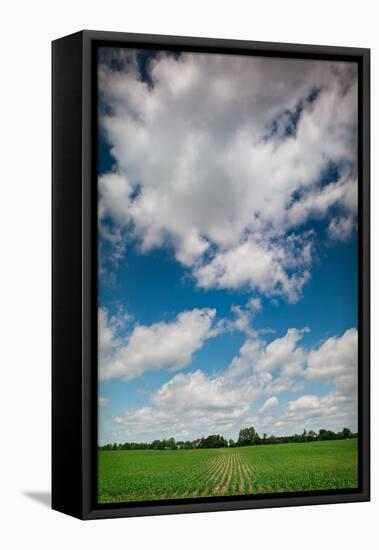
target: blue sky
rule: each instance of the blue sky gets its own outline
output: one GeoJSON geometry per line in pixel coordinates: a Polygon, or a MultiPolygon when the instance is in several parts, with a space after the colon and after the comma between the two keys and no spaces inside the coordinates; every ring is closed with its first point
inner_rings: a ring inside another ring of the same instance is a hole
{"type": "Polygon", "coordinates": [[[357,369],[356,102],[356,70],[352,64],[191,54],[176,55],[109,48],[101,50],[99,69],[99,308],[99,442],[146,441],[171,436],[185,440],[216,432],[236,439],[240,428],[253,424],[259,432],[282,434],[324,427],[357,429],[356,379],[357,369]]]}

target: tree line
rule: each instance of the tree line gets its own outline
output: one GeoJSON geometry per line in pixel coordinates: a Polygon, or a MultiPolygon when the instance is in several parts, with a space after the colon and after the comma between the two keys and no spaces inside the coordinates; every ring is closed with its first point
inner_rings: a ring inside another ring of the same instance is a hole
{"type": "Polygon", "coordinates": [[[176,441],[173,437],[161,440],[157,439],[149,443],[141,443],[131,442],[107,444],[99,447],[102,450],[142,450],[146,449],[159,450],[170,450],[212,448],[228,448],[256,445],[264,445],[286,443],[300,443],[316,441],[349,439],[358,437],[358,433],[352,433],[350,429],[345,427],[339,432],[333,432],[332,430],[320,429],[318,433],[312,430],[308,431],[304,429],[302,433],[288,436],[278,436],[272,435],[268,436],[265,432],[262,437],[256,432],[255,428],[251,426],[240,430],[238,440],[229,439],[229,440],[218,434],[211,435],[190,441],[176,441]]]}

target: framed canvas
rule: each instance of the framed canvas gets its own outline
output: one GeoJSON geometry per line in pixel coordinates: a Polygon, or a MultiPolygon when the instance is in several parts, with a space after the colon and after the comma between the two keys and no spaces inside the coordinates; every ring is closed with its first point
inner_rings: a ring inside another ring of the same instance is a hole
{"type": "Polygon", "coordinates": [[[85,31],[53,41],[53,295],[52,508],[83,519],[365,501],[369,500],[370,459],[369,320],[369,184],[370,162],[369,125],[369,49],[85,31]]]}

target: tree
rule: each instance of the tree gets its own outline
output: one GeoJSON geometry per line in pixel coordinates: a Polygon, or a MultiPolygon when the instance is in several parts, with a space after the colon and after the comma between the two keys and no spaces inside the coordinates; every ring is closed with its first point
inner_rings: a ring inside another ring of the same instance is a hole
{"type": "Polygon", "coordinates": [[[343,439],[348,439],[352,437],[352,433],[349,428],[344,427],[341,433],[343,439]]]}
{"type": "Polygon", "coordinates": [[[338,435],[334,432],[330,430],[320,429],[319,432],[318,439],[321,440],[333,440],[338,438],[338,435]]]}
{"type": "Polygon", "coordinates": [[[175,449],[176,447],[175,439],[172,437],[165,441],[165,448],[171,449],[175,449]]]}
{"type": "Polygon", "coordinates": [[[198,447],[203,448],[216,448],[227,447],[228,445],[226,439],[218,434],[214,434],[201,439],[199,444],[198,447]]]}
{"type": "Polygon", "coordinates": [[[260,439],[259,436],[255,430],[255,428],[251,426],[251,427],[240,430],[239,435],[238,442],[236,443],[240,446],[251,445],[258,444],[260,439]]]}
{"type": "Polygon", "coordinates": [[[345,426],[340,432],[335,432],[331,430],[320,429],[318,434],[312,430],[306,431],[306,429],[300,434],[278,436],[263,434],[262,440],[253,426],[249,426],[240,430],[237,442],[232,439],[227,440],[222,436],[218,434],[214,434],[191,441],[175,441],[174,437],[161,440],[157,439],[149,443],[139,442],[109,443],[97,448],[106,451],[111,451],[144,449],[167,450],[209,448],[233,447],[253,445],[285,443],[300,443],[314,441],[338,440],[354,438],[358,438],[358,433],[352,433],[350,429],[345,426]]]}

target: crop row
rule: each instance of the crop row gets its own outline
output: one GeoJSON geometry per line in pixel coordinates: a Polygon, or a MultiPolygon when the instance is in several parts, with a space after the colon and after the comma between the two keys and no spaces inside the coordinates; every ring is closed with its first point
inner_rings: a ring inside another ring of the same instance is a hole
{"type": "Polygon", "coordinates": [[[351,440],[346,442],[323,442],[298,445],[294,444],[249,448],[182,451],[105,451],[99,453],[99,502],[109,502],[173,499],[253,494],[270,492],[274,493],[323,489],[350,488],[357,485],[357,459],[356,444],[351,440]]]}

